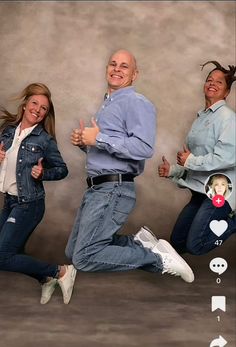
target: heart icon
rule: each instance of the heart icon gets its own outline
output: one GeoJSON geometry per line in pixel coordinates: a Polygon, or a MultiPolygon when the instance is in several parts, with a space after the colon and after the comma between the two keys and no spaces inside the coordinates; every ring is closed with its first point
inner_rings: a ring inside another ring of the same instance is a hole
{"type": "Polygon", "coordinates": [[[209,225],[211,230],[215,235],[219,237],[220,236],[226,231],[228,227],[228,223],[224,220],[216,221],[218,220],[212,220],[209,225]]]}

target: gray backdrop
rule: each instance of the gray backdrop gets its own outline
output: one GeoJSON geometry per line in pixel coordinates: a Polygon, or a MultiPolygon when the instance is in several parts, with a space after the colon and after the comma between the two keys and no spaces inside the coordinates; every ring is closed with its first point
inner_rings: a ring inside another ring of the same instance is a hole
{"type": "MultiPolygon", "coordinates": [[[[129,1],[48,2],[12,1],[0,3],[0,62],[1,70],[0,103],[15,112],[15,104],[9,101],[9,97],[20,91],[28,84],[34,82],[43,82],[51,89],[55,106],[57,121],[56,125],[59,148],[69,168],[69,176],[62,181],[46,183],[47,199],[47,211],[43,221],[28,243],[29,250],[42,258],[58,262],[64,260],[64,250],[85,186],[84,154],[71,145],[69,138],[72,129],[77,126],[80,118],[85,118],[87,125],[99,106],[105,91],[105,66],[109,55],[115,50],[121,48],[129,49],[137,58],[140,74],[136,84],[137,90],[145,95],[155,104],[158,110],[158,120],[156,150],[153,158],[147,161],[145,173],[137,179],[137,205],[123,230],[126,233],[134,233],[141,225],[146,224],[159,236],[168,239],[177,215],[189,197],[189,192],[178,188],[169,180],[158,178],[157,167],[163,153],[174,163],[177,150],[181,149],[185,137],[198,109],[204,105],[202,86],[207,73],[214,66],[207,66],[202,72],[199,65],[208,60],[217,60],[224,65],[235,64],[235,2],[208,1],[204,2],[182,1],[129,1]]],[[[228,100],[229,104],[235,109],[235,88],[234,86],[228,100]]],[[[226,242],[223,247],[226,254],[232,251],[232,242],[226,242]]]]}

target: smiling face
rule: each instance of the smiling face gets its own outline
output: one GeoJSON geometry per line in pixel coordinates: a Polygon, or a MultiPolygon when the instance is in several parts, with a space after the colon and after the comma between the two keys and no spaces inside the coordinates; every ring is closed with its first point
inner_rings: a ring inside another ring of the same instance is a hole
{"type": "Polygon", "coordinates": [[[32,95],[28,100],[24,108],[23,107],[24,111],[22,121],[22,129],[34,126],[34,125],[39,123],[44,119],[48,112],[49,108],[49,103],[48,98],[44,95],[32,95]]]}
{"type": "Polygon", "coordinates": [[[116,90],[132,85],[133,81],[137,78],[138,71],[137,70],[135,59],[128,51],[121,50],[114,53],[110,58],[106,70],[106,76],[108,84],[108,92],[111,93],[116,90]]]}
{"type": "Polygon", "coordinates": [[[227,190],[228,184],[227,180],[224,178],[216,178],[214,181],[212,186],[214,191],[217,195],[223,195],[225,194],[227,190]]]}
{"type": "Polygon", "coordinates": [[[206,81],[204,85],[204,91],[206,102],[208,107],[212,105],[218,101],[223,100],[228,96],[229,92],[229,90],[226,83],[225,76],[223,72],[219,70],[213,70],[208,76],[206,81]]]}

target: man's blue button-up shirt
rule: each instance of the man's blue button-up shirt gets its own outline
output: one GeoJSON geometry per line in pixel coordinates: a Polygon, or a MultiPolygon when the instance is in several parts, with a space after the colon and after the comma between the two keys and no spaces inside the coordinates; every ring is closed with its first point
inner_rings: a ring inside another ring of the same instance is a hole
{"type": "Polygon", "coordinates": [[[100,130],[96,138],[96,146],[87,147],[87,162],[86,164],[88,175],[91,176],[114,173],[131,173],[135,175],[141,174],[144,169],[145,160],[153,156],[156,137],[156,111],[155,107],[147,98],[140,94],[136,93],[134,87],[130,86],[118,90],[114,92],[107,98],[104,101],[96,115],[96,120],[100,130]]]}

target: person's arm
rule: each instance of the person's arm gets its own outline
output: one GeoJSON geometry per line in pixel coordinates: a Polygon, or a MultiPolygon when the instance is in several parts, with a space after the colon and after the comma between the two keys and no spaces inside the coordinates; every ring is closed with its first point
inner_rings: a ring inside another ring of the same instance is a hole
{"type": "Polygon", "coordinates": [[[126,119],[126,127],[128,136],[124,136],[123,133],[115,132],[111,135],[106,134],[101,131],[100,130],[96,137],[96,147],[102,150],[105,150],[118,158],[124,159],[141,160],[152,157],[154,150],[156,131],[156,111],[154,106],[149,102],[141,98],[136,100],[134,106],[130,101],[129,107],[126,111],[128,115],[126,119]]]}
{"type": "Polygon", "coordinates": [[[72,144],[75,146],[79,147],[79,149],[80,149],[86,153],[87,153],[87,146],[83,143],[82,138],[82,133],[85,127],[84,124],[84,120],[82,119],[80,119],[79,122],[80,127],[78,128],[73,129],[70,139],[72,144]]]}
{"type": "Polygon", "coordinates": [[[186,172],[186,169],[184,167],[177,164],[172,164],[174,165],[170,165],[170,168],[168,177],[171,178],[179,179],[183,177],[186,172]]]}
{"type": "Polygon", "coordinates": [[[52,137],[49,141],[47,148],[45,150],[45,154],[42,161],[43,170],[43,174],[41,178],[41,180],[60,180],[64,178],[68,175],[68,170],[66,165],[62,158],[55,141],[52,137]]]}
{"type": "Polygon", "coordinates": [[[236,148],[236,144],[235,133],[236,133],[235,126],[235,120],[232,116],[232,118],[226,122],[222,123],[221,132],[219,136],[215,145],[212,153],[207,153],[206,155],[196,156],[191,153],[186,160],[184,164],[184,168],[196,171],[204,171],[219,170],[235,166],[236,164],[235,152],[236,148]]]}

